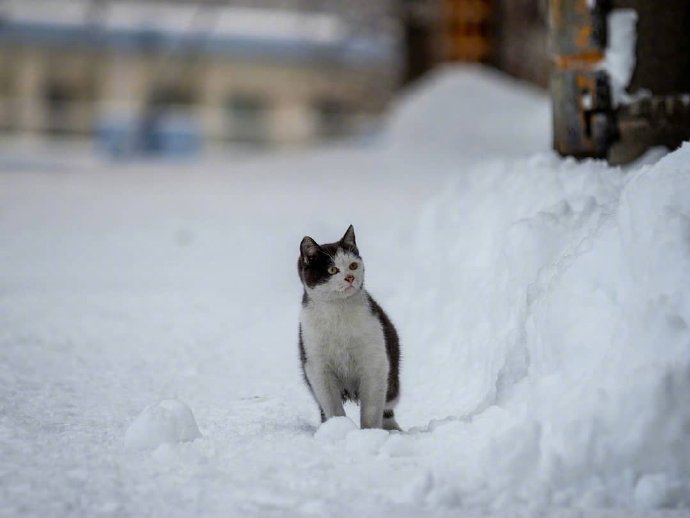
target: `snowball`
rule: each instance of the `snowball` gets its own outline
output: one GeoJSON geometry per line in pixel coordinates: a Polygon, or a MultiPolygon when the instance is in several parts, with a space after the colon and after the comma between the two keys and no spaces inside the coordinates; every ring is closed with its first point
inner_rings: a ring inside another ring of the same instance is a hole
{"type": "Polygon", "coordinates": [[[376,453],[389,437],[389,432],[381,429],[364,429],[352,431],[346,435],[346,450],[354,452],[360,452],[370,454],[376,453]]]}
{"type": "Polygon", "coordinates": [[[128,428],[125,434],[124,443],[125,448],[129,450],[148,449],[153,449],[163,444],[176,443],[190,441],[202,437],[190,407],[178,400],[165,400],[145,408],[142,412],[128,428]]]}
{"type": "Polygon", "coordinates": [[[354,430],[357,430],[357,426],[352,420],[347,417],[334,417],[323,423],[322,423],[315,433],[314,438],[321,442],[332,442],[344,439],[348,433],[354,430]]]}

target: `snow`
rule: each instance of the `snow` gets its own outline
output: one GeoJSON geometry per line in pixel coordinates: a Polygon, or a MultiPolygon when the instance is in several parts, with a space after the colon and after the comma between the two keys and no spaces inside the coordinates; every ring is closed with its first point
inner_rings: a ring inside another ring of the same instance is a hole
{"type": "Polygon", "coordinates": [[[357,429],[357,427],[351,419],[347,417],[335,417],[321,424],[314,434],[314,438],[319,441],[326,442],[332,442],[340,440],[344,440],[347,434],[357,429]]]}
{"type": "Polygon", "coordinates": [[[130,450],[155,448],[163,444],[171,444],[192,441],[202,436],[190,408],[182,402],[174,400],[165,400],[153,405],[148,406],[143,411],[126,430],[124,440],[124,448],[130,450]]]}
{"type": "Polygon", "coordinates": [[[346,451],[357,452],[368,454],[378,453],[381,447],[385,444],[389,437],[389,432],[384,430],[374,429],[364,429],[351,432],[346,436],[346,451]]]}
{"type": "Polygon", "coordinates": [[[614,104],[629,102],[630,97],[627,93],[627,89],[633,74],[636,64],[637,12],[633,9],[613,9],[607,16],[608,43],[605,53],[603,67],[609,74],[614,104]]]}
{"type": "MultiPolygon", "coordinates": [[[[666,474],[661,473],[642,476],[636,483],[634,497],[637,504],[644,508],[656,508],[669,505],[682,496],[679,494],[673,496],[673,490],[666,474]]],[[[681,487],[676,487],[675,492],[683,491],[681,487]]]]}
{"type": "Polygon", "coordinates": [[[500,73],[475,66],[468,66],[465,73],[457,73],[451,68],[438,68],[423,78],[401,98],[389,121],[386,143],[392,152],[432,153],[437,155],[450,156],[454,162],[458,156],[466,158],[472,155],[483,157],[522,155],[543,150],[548,146],[549,136],[546,130],[551,124],[549,105],[544,100],[543,93],[528,85],[514,82],[500,73]],[[497,122],[496,114],[502,114],[497,122]]]}
{"type": "Polygon", "coordinates": [[[548,99],[482,68],[443,69],[399,101],[383,142],[366,148],[347,147],[265,157],[241,156],[197,164],[133,164],[115,167],[84,162],[54,170],[32,159],[35,169],[0,173],[0,457],[0,515],[335,516],[688,516],[690,486],[690,144],[663,157],[657,151],[624,171],[599,162],[562,159],[548,151],[548,99]],[[294,267],[299,241],[305,233],[321,241],[338,237],[353,222],[367,267],[367,286],[394,319],[403,342],[402,397],[395,414],[405,433],[357,429],[357,409],[322,425],[299,370],[295,331],[301,291],[294,267]]]}
{"type": "MultiPolygon", "coordinates": [[[[688,504],[690,397],[690,298],[690,258],[688,242],[690,206],[689,145],[653,165],[625,174],[596,163],[581,164],[544,157],[479,165],[461,177],[429,207],[421,219],[413,262],[420,266],[408,280],[418,295],[401,317],[419,323],[411,334],[435,346],[433,356],[418,348],[408,352],[407,361],[415,365],[412,397],[439,415],[470,416],[460,421],[451,420],[432,430],[436,438],[442,427],[453,426],[453,436],[467,434],[457,451],[446,445],[450,459],[463,458],[467,479],[516,500],[526,494],[604,505],[624,506],[633,499],[637,479],[660,471],[685,489],[667,502],[668,507],[688,504]],[[429,261],[429,251],[442,242],[451,249],[439,260],[429,261]],[[435,373],[431,384],[425,379],[429,372],[435,373]],[[433,319],[435,326],[423,325],[433,319]]],[[[458,476],[455,467],[446,476],[458,476]]]]}

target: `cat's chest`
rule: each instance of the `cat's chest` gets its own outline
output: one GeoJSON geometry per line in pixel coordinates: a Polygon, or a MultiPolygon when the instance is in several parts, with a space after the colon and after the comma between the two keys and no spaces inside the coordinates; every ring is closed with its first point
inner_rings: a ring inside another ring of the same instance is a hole
{"type": "Polygon", "coordinates": [[[380,323],[366,304],[315,304],[303,309],[301,317],[302,329],[305,340],[305,346],[314,354],[335,356],[340,355],[357,355],[373,348],[378,349],[383,343],[383,333],[380,323]]]}

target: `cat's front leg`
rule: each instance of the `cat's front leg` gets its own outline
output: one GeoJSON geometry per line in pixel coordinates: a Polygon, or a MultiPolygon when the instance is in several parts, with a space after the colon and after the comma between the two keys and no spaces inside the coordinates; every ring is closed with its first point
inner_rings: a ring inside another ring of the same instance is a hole
{"type": "Polygon", "coordinates": [[[345,416],[345,412],[341,396],[342,391],[334,374],[323,365],[318,362],[309,360],[305,365],[305,372],[313,391],[318,404],[326,419],[329,419],[336,416],[345,416]]]}
{"type": "Polygon", "coordinates": [[[387,378],[387,369],[376,369],[378,370],[368,372],[363,377],[360,384],[360,400],[361,404],[360,419],[360,426],[362,429],[367,428],[382,428],[383,422],[383,416],[387,386],[386,382],[387,378]]]}

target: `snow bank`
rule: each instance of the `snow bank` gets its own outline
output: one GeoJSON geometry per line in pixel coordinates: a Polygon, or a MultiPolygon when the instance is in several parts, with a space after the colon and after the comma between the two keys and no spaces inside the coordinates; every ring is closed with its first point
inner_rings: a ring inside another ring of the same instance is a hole
{"type": "Polygon", "coordinates": [[[459,172],[454,185],[429,205],[412,240],[414,265],[400,297],[411,302],[405,317],[407,392],[401,401],[445,417],[418,431],[417,448],[428,453],[443,450],[451,462],[434,466],[434,480],[448,481],[460,489],[460,494],[476,501],[512,503],[520,501],[550,505],[669,507],[690,505],[690,144],[654,164],[628,174],[596,162],[578,163],[546,156],[509,162],[497,161],[459,172]]]}
{"type": "Polygon", "coordinates": [[[479,66],[455,66],[449,65],[437,69],[426,75],[398,100],[387,125],[387,145],[391,151],[413,156],[422,153],[427,154],[461,156],[522,155],[543,150],[547,147],[551,123],[548,98],[540,90],[491,69],[479,66]]]}
{"type": "Polygon", "coordinates": [[[124,443],[125,449],[131,450],[146,449],[153,449],[161,445],[175,443],[192,441],[202,436],[191,410],[185,403],[175,400],[165,400],[145,408],[128,428],[125,434],[124,443]]]}

